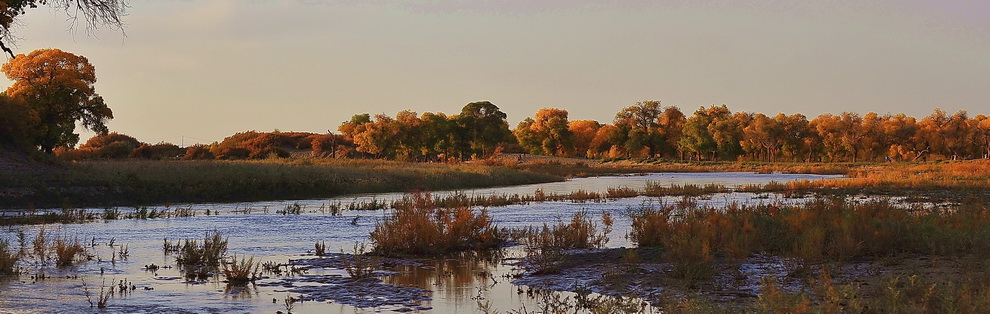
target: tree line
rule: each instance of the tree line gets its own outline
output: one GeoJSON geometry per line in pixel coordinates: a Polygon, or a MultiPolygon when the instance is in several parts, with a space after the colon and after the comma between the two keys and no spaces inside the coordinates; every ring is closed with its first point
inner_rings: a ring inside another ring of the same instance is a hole
{"type": "MultiPolygon", "coordinates": [[[[611,124],[590,120],[569,120],[566,109],[542,108],[510,130],[502,114],[485,122],[485,142],[480,144],[471,124],[473,120],[463,113],[449,117],[441,113],[425,113],[419,117],[412,111],[402,111],[394,118],[379,114],[372,120],[368,114],[356,115],[338,128],[346,140],[351,140],[358,151],[385,158],[411,159],[438,156],[464,156],[487,157],[494,153],[515,152],[554,156],[598,158],[653,158],[671,160],[837,162],[926,160],[930,158],[951,159],[989,158],[990,154],[990,117],[979,115],[971,117],[964,111],[949,114],[939,109],[920,119],[902,114],[855,113],[823,114],[811,119],[799,113],[789,115],[782,113],[772,116],[761,113],[733,112],[725,105],[701,107],[688,116],[675,106],[661,106],[660,101],[643,101],[619,110],[611,124]]],[[[493,104],[484,102],[494,112],[500,112],[493,104]]]]}

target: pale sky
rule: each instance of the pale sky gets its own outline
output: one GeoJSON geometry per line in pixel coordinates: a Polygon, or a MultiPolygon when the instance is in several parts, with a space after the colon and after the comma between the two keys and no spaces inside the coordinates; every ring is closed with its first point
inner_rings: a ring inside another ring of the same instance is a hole
{"type": "MultiPolygon", "coordinates": [[[[404,110],[456,113],[469,101],[490,100],[508,114],[511,127],[543,106],[569,110],[571,119],[592,119],[610,123],[618,110],[642,100],[658,100],[690,113],[700,106],[727,104],[732,111],[803,113],[811,118],[825,112],[904,113],[922,118],[937,106],[950,113],[964,109],[972,114],[990,114],[990,2],[982,0],[678,1],[577,1],[573,0],[431,1],[266,1],[178,0],[174,1],[131,1],[124,32],[103,30],[90,35],[83,29],[67,33],[66,15],[46,8],[30,10],[15,33],[17,54],[41,48],[57,48],[87,57],[97,70],[97,89],[116,115],[108,127],[146,142],[209,143],[246,130],[327,132],[355,113],[394,113],[404,110]]],[[[11,83],[0,78],[0,88],[11,83]]]]}

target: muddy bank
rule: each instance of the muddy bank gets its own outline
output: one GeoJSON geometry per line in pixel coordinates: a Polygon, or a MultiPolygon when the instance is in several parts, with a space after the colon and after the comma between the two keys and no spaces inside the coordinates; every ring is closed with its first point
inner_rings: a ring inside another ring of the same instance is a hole
{"type": "Polygon", "coordinates": [[[970,281],[986,278],[990,273],[985,257],[975,255],[956,257],[921,255],[910,255],[875,258],[860,258],[841,263],[808,263],[796,258],[786,258],[762,255],[753,255],[741,260],[719,260],[708,269],[691,271],[660,260],[660,249],[616,249],[569,251],[558,265],[560,269],[547,273],[533,272],[533,267],[519,260],[517,266],[531,269],[519,274],[512,284],[539,289],[572,292],[579,294],[597,293],[602,295],[640,298],[659,308],[677,309],[689,304],[715,308],[734,308],[744,310],[759,308],[766,302],[767,294],[780,294],[806,299],[809,307],[821,307],[840,299],[845,304],[854,302],[866,309],[883,309],[893,296],[928,290],[928,298],[939,288],[964,286],[970,281]]]}

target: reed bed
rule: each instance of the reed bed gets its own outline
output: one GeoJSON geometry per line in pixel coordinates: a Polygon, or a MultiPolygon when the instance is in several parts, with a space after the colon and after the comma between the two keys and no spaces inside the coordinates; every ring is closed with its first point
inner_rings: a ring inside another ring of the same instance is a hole
{"type": "Polygon", "coordinates": [[[934,208],[919,208],[906,209],[885,199],[874,200],[861,203],[848,201],[844,198],[815,199],[801,205],[759,205],[755,206],[731,205],[724,208],[684,208],[676,206],[643,209],[632,214],[633,222],[630,238],[641,247],[663,247],[665,259],[673,262],[710,263],[716,258],[739,259],[757,253],[777,256],[794,257],[813,262],[835,261],[840,262],[859,257],[877,257],[908,254],[923,254],[957,256],[976,253],[985,254],[990,253],[990,212],[983,206],[971,204],[949,210],[934,208]]]}
{"type": "Polygon", "coordinates": [[[895,163],[859,168],[847,174],[847,178],[839,179],[805,180],[782,183],[777,182],[761,185],[742,186],[739,190],[750,192],[780,192],[784,193],[803,192],[811,192],[835,194],[865,193],[870,194],[915,195],[933,195],[940,198],[947,196],[990,198],[987,189],[990,185],[990,161],[986,160],[922,163],[895,163]]]}

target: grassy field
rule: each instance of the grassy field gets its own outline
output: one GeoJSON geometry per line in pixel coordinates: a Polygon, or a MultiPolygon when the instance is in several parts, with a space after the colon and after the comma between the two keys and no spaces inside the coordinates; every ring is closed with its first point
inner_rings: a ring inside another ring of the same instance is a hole
{"type": "Polygon", "coordinates": [[[0,174],[0,207],[13,208],[28,208],[133,205],[191,202],[219,202],[317,198],[359,193],[394,192],[472,188],[536,183],[563,180],[559,176],[531,171],[481,165],[409,163],[374,160],[281,159],[260,161],[96,161],[65,164],[64,169],[39,172],[14,172],[0,174]]]}

